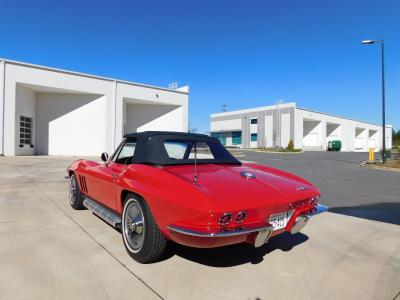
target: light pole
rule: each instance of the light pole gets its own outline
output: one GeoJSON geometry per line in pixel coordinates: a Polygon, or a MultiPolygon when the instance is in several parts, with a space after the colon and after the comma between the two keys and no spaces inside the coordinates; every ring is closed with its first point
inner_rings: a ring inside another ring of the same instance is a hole
{"type": "Polygon", "coordinates": [[[385,129],[385,87],[384,66],[384,41],[383,39],[381,40],[363,40],[361,44],[366,45],[380,43],[381,45],[381,66],[382,86],[382,160],[384,164],[386,160],[386,149],[385,142],[386,144],[385,129]]]}

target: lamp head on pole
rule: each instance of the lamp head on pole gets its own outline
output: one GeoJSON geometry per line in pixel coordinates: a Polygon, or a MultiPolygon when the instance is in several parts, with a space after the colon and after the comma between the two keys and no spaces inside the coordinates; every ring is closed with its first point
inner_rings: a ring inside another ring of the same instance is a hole
{"type": "Polygon", "coordinates": [[[377,42],[374,40],[364,40],[360,43],[364,45],[370,44],[374,44],[377,42]]]}

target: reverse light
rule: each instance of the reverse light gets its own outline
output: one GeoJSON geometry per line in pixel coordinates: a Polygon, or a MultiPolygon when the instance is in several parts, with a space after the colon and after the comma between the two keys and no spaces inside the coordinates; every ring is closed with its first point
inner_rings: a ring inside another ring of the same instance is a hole
{"type": "Polygon", "coordinates": [[[229,224],[232,220],[232,213],[225,213],[219,218],[218,223],[220,225],[225,225],[229,224]]]}

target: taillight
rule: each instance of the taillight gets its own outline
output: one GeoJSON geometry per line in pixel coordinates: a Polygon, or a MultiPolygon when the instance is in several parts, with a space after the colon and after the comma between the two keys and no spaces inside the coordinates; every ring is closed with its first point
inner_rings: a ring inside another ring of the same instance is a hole
{"type": "Polygon", "coordinates": [[[241,211],[237,213],[235,218],[235,222],[238,223],[242,223],[247,217],[247,213],[243,211],[241,211]]]}
{"type": "Polygon", "coordinates": [[[230,213],[225,213],[219,218],[218,223],[220,225],[225,225],[229,224],[232,220],[232,214],[230,213]]]}
{"type": "Polygon", "coordinates": [[[318,196],[314,197],[309,200],[309,202],[311,205],[316,205],[320,197],[318,196]]]}

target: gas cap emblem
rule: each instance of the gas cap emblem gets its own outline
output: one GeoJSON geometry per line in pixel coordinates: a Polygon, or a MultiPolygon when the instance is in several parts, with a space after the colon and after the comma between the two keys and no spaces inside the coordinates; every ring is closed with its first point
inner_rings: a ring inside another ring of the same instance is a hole
{"type": "Polygon", "coordinates": [[[256,178],[256,177],[253,173],[247,172],[242,172],[240,173],[242,177],[249,178],[256,178]]]}
{"type": "Polygon", "coordinates": [[[296,187],[296,191],[299,191],[308,190],[309,188],[305,186],[301,185],[297,186],[296,187]]]}

